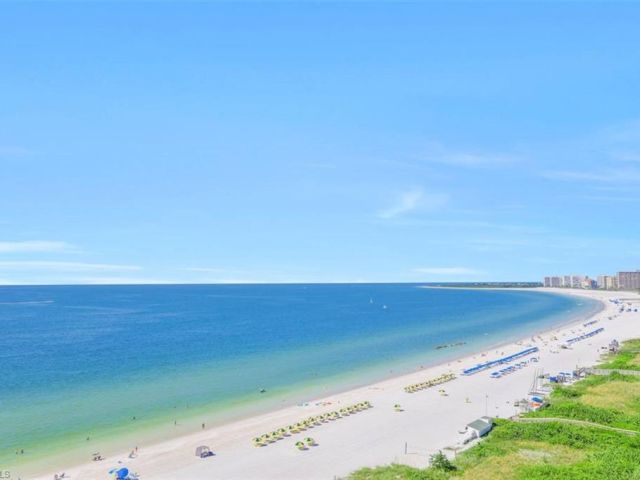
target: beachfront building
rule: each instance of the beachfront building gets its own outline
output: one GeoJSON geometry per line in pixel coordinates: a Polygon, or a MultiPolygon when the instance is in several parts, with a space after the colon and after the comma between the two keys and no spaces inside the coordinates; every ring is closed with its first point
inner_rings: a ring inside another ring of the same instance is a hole
{"type": "Polygon", "coordinates": [[[484,435],[488,433],[492,429],[493,425],[493,420],[491,417],[483,416],[467,425],[467,430],[471,432],[477,439],[484,435]]]}
{"type": "Polygon", "coordinates": [[[543,284],[546,287],[553,287],[589,289],[595,288],[595,281],[587,276],[585,275],[563,275],[561,276],[550,276],[544,277],[543,284]]]}
{"type": "Polygon", "coordinates": [[[583,284],[584,280],[589,277],[587,277],[583,275],[572,275],[572,288],[583,288],[583,284]]]}
{"type": "Polygon", "coordinates": [[[581,283],[581,288],[586,289],[593,289],[597,287],[597,284],[595,280],[590,278],[587,276],[585,276],[581,283]]]}
{"type": "Polygon", "coordinates": [[[636,290],[640,289],[640,270],[635,270],[637,271],[618,272],[617,276],[618,284],[618,288],[625,290],[636,290]]]}
{"type": "Polygon", "coordinates": [[[599,275],[597,278],[597,285],[598,289],[613,290],[617,289],[617,277],[609,275],[599,275]]]}

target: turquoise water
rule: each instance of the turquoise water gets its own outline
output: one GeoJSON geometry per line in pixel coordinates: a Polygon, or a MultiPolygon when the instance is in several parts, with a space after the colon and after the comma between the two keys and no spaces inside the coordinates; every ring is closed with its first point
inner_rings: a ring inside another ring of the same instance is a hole
{"type": "Polygon", "coordinates": [[[222,421],[236,409],[270,408],[344,387],[435,362],[527,334],[597,310],[597,301],[530,291],[427,289],[407,284],[359,285],[244,285],[0,287],[0,465],[17,461],[16,449],[25,449],[28,459],[61,450],[96,449],[101,442],[164,425],[163,436],[199,428],[201,420],[222,421]],[[466,341],[464,347],[436,350],[437,345],[466,341]]]}

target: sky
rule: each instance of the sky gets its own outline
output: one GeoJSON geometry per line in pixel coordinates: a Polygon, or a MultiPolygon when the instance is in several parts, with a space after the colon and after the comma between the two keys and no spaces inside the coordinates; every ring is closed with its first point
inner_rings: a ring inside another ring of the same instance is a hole
{"type": "Polygon", "coordinates": [[[640,3],[387,3],[383,2],[187,3],[4,3],[0,3],[0,284],[159,283],[535,281],[548,274],[601,274],[640,268],[640,28],[640,3]]]}

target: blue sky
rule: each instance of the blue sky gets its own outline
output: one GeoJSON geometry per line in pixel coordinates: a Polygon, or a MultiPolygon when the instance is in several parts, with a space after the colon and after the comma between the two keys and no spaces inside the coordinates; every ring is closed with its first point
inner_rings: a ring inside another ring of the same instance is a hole
{"type": "Polygon", "coordinates": [[[640,267],[640,99],[640,5],[604,3],[502,3],[331,3],[180,3],[0,4],[0,283],[259,282],[537,280],[546,273],[599,273],[640,267]]]}

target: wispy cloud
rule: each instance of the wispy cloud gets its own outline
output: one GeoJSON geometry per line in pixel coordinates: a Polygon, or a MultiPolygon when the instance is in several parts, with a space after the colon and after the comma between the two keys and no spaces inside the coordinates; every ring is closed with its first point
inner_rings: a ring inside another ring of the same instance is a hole
{"type": "Polygon", "coordinates": [[[640,171],[633,169],[606,169],[608,170],[588,171],[547,171],[543,173],[543,176],[549,179],[571,181],[588,181],[608,183],[618,182],[621,183],[635,182],[640,181],[640,171]]]}
{"type": "Polygon", "coordinates": [[[0,268],[8,270],[41,270],[65,272],[84,271],[130,271],[141,270],[141,267],[133,265],[105,264],[99,263],[68,262],[64,261],[0,261],[0,268]]]}
{"type": "Polygon", "coordinates": [[[471,268],[463,267],[422,267],[413,269],[415,273],[431,275],[458,276],[464,276],[466,275],[470,276],[481,275],[485,273],[485,272],[471,268]]]}
{"type": "Polygon", "coordinates": [[[335,164],[330,163],[326,162],[306,162],[301,164],[301,166],[309,168],[318,169],[333,169],[337,168],[335,164]]]}
{"type": "Polygon", "coordinates": [[[428,159],[434,162],[455,166],[468,167],[476,167],[499,166],[514,163],[517,161],[516,157],[498,154],[492,155],[473,153],[467,153],[461,152],[459,153],[449,153],[442,155],[430,157],[428,159]]]}
{"type": "Polygon", "coordinates": [[[178,270],[189,272],[204,273],[210,273],[221,274],[219,273],[227,274],[231,272],[236,273],[242,273],[242,270],[230,269],[223,268],[207,267],[185,267],[178,270]]]}
{"type": "Polygon", "coordinates": [[[32,153],[31,151],[25,148],[16,146],[0,146],[0,158],[9,158],[20,157],[28,155],[32,153]]]}
{"type": "Polygon", "coordinates": [[[77,247],[66,242],[58,241],[35,240],[31,241],[26,241],[14,242],[0,241],[0,253],[27,253],[34,252],[63,253],[79,251],[77,247]]]}
{"type": "Polygon", "coordinates": [[[603,138],[605,141],[623,143],[635,142],[640,141],[640,120],[635,120],[624,123],[610,126],[602,130],[599,136],[603,138]]]}
{"type": "Polygon", "coordinates": [[[610,195],[586,195],[579,197],[589,202],[606,204],[615,203],[622,203],[626,204],[631,203],[640,203],[640,196],[632,196],[610,195]]]}
{"type": "Polygon", "coordinates": [[[520,158],[516,155],[496,152],[464,151],[451,149],[437,143],[433,143],[427,147],[426,152],[418,157],[418,160],[458,167],[480,168],[481,167],[497,167],[520,162],[520,158]]]}
{"type": "Polygon", "coordinates": [[[154,284],[158,285],[163,284],[172,284],[185,283],[174,280],[153,278],[130,277],[112,276],[86,277],[74,279],[66,283],[98,285],[131,285],[154,284]]]}
{"type": "Polygon", "coordinates": [[[449,200],[449,195],[441,193],[426,193],[423,189],[415,188],[402,193],[391,206],[378,212],[378,217],[384,219],[391,219],[418,210],[434,210],[443,207],[449,200]]]}
{"type": "Polygon", "coordinates": [[[614,151],[610,153],[610,157],[614,160],[622,162],[632,162],[630,163],[640,162],[640,152],[636,151],[614,151]]]}

